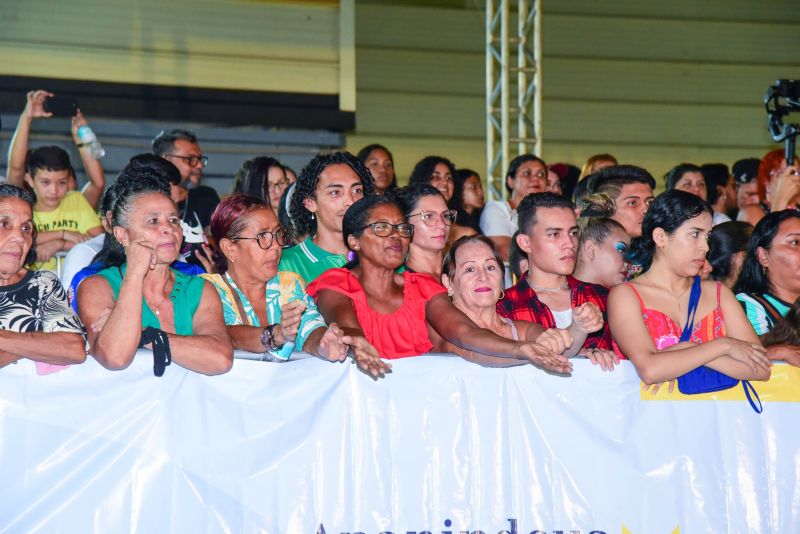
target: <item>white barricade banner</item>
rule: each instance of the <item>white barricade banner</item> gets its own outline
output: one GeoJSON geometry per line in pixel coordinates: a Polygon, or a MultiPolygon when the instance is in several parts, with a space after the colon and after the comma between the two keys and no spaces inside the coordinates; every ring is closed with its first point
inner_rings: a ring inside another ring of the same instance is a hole
{"type": "Polygon", "coordinates": [[[758,416],[744,400],[648,399],[629,362],[608,374],[584,360],[576,360],[572,378],[552,376],[534,368],[486,369],[450,356],[429,356],[393,361],[393,373],[376,383],[349,364],[333,364],[310,358],[282,364],[237,360],[230,374],[208,378],[171,365],[162,378],[153,377],[150,353],[142,353],[126,371],[108,372],[93,361],[47,376],[35,376],[25,364],[0,369],[0,532],[141,533],[259,532],[278,533],[552,534],[800,532],[800,409],[796,397],[799,383],[795,368],[777,364],[774,379],[786,393],[764,394],[764,413],[758,416]]]}

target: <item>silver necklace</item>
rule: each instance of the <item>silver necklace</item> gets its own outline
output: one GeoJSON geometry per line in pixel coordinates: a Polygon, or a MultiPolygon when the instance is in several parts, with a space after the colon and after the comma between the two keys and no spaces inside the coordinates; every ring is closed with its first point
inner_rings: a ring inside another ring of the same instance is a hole
{"type": "Polygon", "coordinates": [[[531,289],[537,292],[556,292],[568,289],[569,285],[568,282],[566,282],[560,286],[556,287],[546,287],[538,286],[530,284],[531,289]]]}

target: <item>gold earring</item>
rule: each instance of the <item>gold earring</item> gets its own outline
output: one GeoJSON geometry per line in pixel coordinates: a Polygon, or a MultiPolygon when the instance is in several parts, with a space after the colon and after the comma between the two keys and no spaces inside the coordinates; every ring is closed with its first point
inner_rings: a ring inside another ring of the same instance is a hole
{"type": "Polygon", "coordinates": [[[505,295],[504,291],[501,287],[501,293],[499,299],[498,297],[498,301],[503,299],[505,295]]]}

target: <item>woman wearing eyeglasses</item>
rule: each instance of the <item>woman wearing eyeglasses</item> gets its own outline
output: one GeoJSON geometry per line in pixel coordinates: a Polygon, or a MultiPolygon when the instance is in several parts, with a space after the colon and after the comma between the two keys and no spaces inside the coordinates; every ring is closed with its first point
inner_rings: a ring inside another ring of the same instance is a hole
{"type": "Polygon", "coordinates": [[[422,183],[411,185],[402,189],[397,192],[397,198],[407,221],[415,226],[405,265],[408,271],[428,274],[434,277],[437,281],[441,279],[443,254],[446,247],[449,232],[456,219],[457,212],[449,209],[441,192],[431,185],[422,183]]]}
{"type": "Polygon", "coordinates": [[[214,286],[221,299],[225,321],[235,349],[264,354],[264,359],[286,361],[294,351],[303,351],[331,361],[340,361],[346,358],[347,350],[341,330],[334,324],[327,327],[311,298],[306,295],[304,282],[300,276],[291,272],[278,272],[282,246],[287,245],[287,238],[274,212],[263,199],[248,195],[237,194],[227,198],[216,208],[211,221],[211,232],[221,252],[217,261],[218,274],[201,275],[214,286]]]}
{"type": "Polygon", "coordinates": [[[316,298],[318,307],[327,321],[335,321],[346,334],[362,336],[385,358],[390,359],[421,355],[435,349],[428,328],[435,330],[438,351],[447,341],[458,348],[483,354],[529,361],[554,371],[567,372],[571,367],[562,353],[570,342],[562,336],[551,334],[545,342],[516,342],[477,326],[448,299],[446,289],[429,275],[407,270],[400,275],[395,271],[404,263],[416,226],[408,223],[396,201],[384,196],[368,196],[357,201],[344,213],[343,234],[347,246],[356,256],[343,268],[329,269],[307,287],[308,294],[316,298]]]}
{"type": "Polygon", "coordinates": [[[245,161],[237,172],[234,181],[232,194],[246,194],[262,198],[269,203],[274,212],[277,213],[280,205],[280,200],[289,183],[285,170],[279,161],[271,157],[262,156],[245,161]]]}

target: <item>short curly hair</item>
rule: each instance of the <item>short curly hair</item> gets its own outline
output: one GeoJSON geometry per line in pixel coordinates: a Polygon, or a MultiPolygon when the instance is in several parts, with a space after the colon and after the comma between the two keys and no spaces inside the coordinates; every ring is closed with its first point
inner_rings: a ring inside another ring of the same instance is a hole
{"type": "Polygon", "coordinates": [[[289,212],[297,235],[315,235],[317,230],[317,221],[306,208],[304,202],[308,198],[315,199],[316,189],[322,172],[330,165],[343,164],[348,165],[359,178],[364,189],[364,196],[373,195],[374,185],[373,180],[370,172],[358,158],[349,152],[335,152],[316,155],[302,170],[297,180],[289,208],[289,212]]]}

